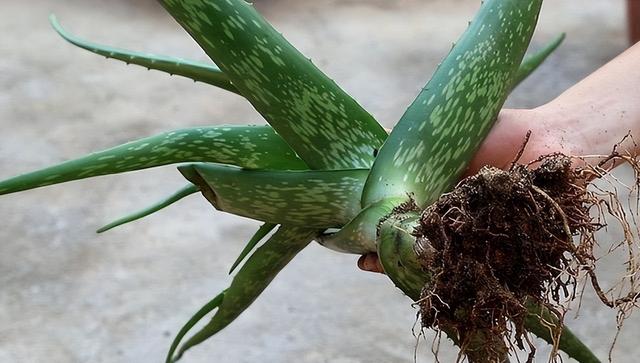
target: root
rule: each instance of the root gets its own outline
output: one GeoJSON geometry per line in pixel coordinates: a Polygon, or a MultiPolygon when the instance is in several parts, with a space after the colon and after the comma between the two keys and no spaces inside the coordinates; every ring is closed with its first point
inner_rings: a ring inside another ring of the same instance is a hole
{"type": "MultiPolygon", "coordinates": [[[[522,152],[518,153],[507,171],[485,167],[479,173],[464,180],[451,192],[423,211],[419,225],[414,232],[416,239],[415,250],[423,267],[431,276],[430,282],[424,286],[419,303],[423,327],[434,329],[439,337],[442,331],[455,335],[461,349],[459,361],[466,359],[470,362],[502,362],[515,350],[528,351],[527,362],[534,362],[535,347],[524,327],[528,304],[532,302],[549,310],[562,323],[568,303],[582,296],[580,284],[586,278],[603,304],[618,310],[618,327],[640,300],[638,245],[639,228],[635,221],[640,205],[638,193],[640,182],[640,164],[634,156],[621,154],[616,146],[613,152],[594,165],[574,167],[576,159],[560,154],[546,155],[527,165],[518,164],[522,152]],[[612,219],[623,228],[623,240],[611,246],[610,251],[626,247],[627,273],[616,286],[608,290],[603,289],[596,273],[597,258],[593,254],[598,242],[595,233],[607,227],[607,219],[612,219]],[[635,174],[635,180],[631,187],[622,183],[610,174],[611,168],[622,163],[630,165],[635,174]],[[617,195],[619,185],[637,197],[626,202],[636,211],[629,216],[617,195]],[[611,191],[605,191],[593,182],[595,178],[615,185],[611,191]]],[[[555,342],[550,361],[556,360],[562,325],[547,323],[555,342]]],[[[577,159],[584,161],[592,156],[577,159]]]]}

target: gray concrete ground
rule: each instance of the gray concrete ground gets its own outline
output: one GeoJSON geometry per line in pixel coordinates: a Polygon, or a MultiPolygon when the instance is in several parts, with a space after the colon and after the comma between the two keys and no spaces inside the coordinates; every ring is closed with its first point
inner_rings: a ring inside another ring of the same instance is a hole
{"type": "MultiPolygon", "coordinates": [[[[192,313],[231,281],[225,272],[257,224],[213,211],[203,199],[195,196],[148,219],[99,236],[92,231],[101,224],[174,191],[184,183],[173,167],[67,184],[0,198],[0,362],[160,362],[174,333],[192,313]]],[[[203,85],[103,59],[72,47],[56,36],[47,23],[47,15],[54,11],[68,29],[87,38],[119,46],[204,60],[204,56],[187,36],[153,1],[0,0],[0,177],[6,177],[157,132],[191,125],[261,123],[261,119],[243,99],[203,85]]],[[[186,355],[185,362],[411,362],[416,344],[412,331],[416,311],[385,277],[357,271],[354,256],[340,255],[313,244],[291,263],[257,302],[228,329],[186,355]]],[[[387,126],[394,124],[474,13],[478,0],[311,1],[257,1],[257,6],[292,41],[387,126]]],[[[569,35],[562,49],[509,99],[510,106],[531,107],[546,102],[623,50],[626,46],[623,0],[555,0],[547,2],[533,46],[539,46],[563,30],[569,35]]],[[[603,308],[588,293],[579,320],[568,323],[604,358],[614,335],[615,315],[603,308]]],[[[636,338],[640,321],[631,318],[613,354],[616,362],[634,362],[640,351],[636,338]]],[[[417,362],[432,362],[429,336],[419,344],[417,362]]],[[[443,342],[442,361],[451,361],[454,357],[448,343],[443,342]]]]}

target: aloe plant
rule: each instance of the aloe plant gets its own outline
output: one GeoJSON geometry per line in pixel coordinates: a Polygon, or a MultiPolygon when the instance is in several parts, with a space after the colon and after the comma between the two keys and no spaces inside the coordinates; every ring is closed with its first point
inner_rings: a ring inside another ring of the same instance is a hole
{"type": "MultiPolygon", "coordinates": [[[[92,43],[67,33],[52,15],[51,25],[66,41],[97,54],[206,83],[246,98],[268,123],[263,126],[215,126],[176,130],[132,142],[0,182],[1,195],[74,180],[174,164],[190,183],[164,200],[102,227],[99,233],[148,215],[198,191],[217,209],[264,222],[230,269],[235,272],[231,285],[201,308],[178,333],[167,354],[167,362],[179,359],[187,349],[206,340],[230,324],[260,295],[282,268],[314,239],[330,249],[353,254],[378,253],[388,276],[409,298],[417,300],[428,276],[416,263],[411,230],[415,223],[415,212],[388,219],[391,210],[411,199],[421,207],[426,207],[455,184],[492,125],[509,92],[532,72],[562,43],[562,35],[537,53],[525,58],[543,0],[486,0],[474,20],[389,135],[372,116],[278,33],[250,4],[242,0],[160,0],[160,4],[188,32],[214,62],[205,64],[173,57],[145,54],[92,43]],[[206,326],[182,342],[193,326],[215,310],[206,326]]],[[[580,362],[594,362],[598,360],[566,327],[558,346],[580,362]]],[[[551,333],[535,318],[527,326],[530,331],[552,343],[551,333]]],[[[541,314],[532,306],[531,315],[541,314]]]]}

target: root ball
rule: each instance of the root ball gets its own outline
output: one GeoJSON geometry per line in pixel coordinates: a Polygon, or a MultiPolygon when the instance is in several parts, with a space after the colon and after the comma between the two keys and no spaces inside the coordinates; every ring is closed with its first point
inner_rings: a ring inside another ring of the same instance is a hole
{"type": "Polygon", "coordinates": [[[486,167],[477,174],[464,180],[451,192],[446,194],[422,213],[419,227],[415,231],[417,252],[423,268],[431,273],[432,279],[423,289],[420,304],[422,325],[454,334],[469,361],[502,362],[514,343],[521,349],[535,350],[527,338],[524,326],[528,303],[533,301],[558,312],[564,302],[575,298],[575,287],[579,268],[593,260],[592,248],[574,244],[573,235],[591,234],[599,227],[591,222],[589,211],[591,205],[585,182],[572,167],[571,159],[563,155],[552,155],[543,158],[535,169],[530,169],[523,165],[515,165],[508,171],[486,167]]]}

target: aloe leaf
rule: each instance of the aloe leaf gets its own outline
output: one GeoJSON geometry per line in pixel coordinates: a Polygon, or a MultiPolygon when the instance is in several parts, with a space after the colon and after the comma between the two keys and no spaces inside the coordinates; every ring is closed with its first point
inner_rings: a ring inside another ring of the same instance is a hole
{"type": "Polygon", "coordinates": [[[318,231],[300,228],[289,227],[281,228],[251,255],[247,261],[240,269],[234,278],[229,288],[225,291],[223,300],[210,322],[201,330],[195,334],[182,345],[174,360],[179,360],[185,351],[209,338],[227,326],[241,314],[260,294],[283,268],[290,262],[292,258],[310,243],[318,231]]]}
{"type": "Polygon", "coordinates": [[[376,240],[378,223],[386,217],[391,214],[394,208],[403,202],[407,198],[400,198],[380,201],[371,205],[364,209],[353,219],[336,233],[328,234],[324,234],[317,237],[315,240],[323,246],[336,251],[344,253],[359,254],[361,255],[377,251],[376,240]]]}
{"type": "Polygon", "coordinates": [[[386,138],[385,130],[355,101],[289,43],[248,2],[241,0],[195,0],[191,1],[161,0],[161,4],[199,44],[209,56],[224,72],[238,89],[312,169],[369,168],[374,160],[374,150],[380,147],[386,138]]]}
{"type": "Polygon", "coordinates": [[[236,268],[255,247],[261,240],[277,226],[276,224],[264,223],[256,232],[247,244],[238,257],[230,269],[229,274],[233,273],[236,268]]]}
{"type": "Polygon", "coordinates": [[[102,227],[95,232],[102,233],[122,225],[132,222],[150,215],[162,209],[163,209],[180,200],[199,191],[197,186],[190,184],[181,189],[168,197],[154,204],[136,212],[121,218],[102,227]]]}
{"type": "Polygon", "coordinates": [[[180,330],[172,342],[166,359],[166,363],[170,363],[174,354],[180,343],[186,334],[201,320],[209,313],[220,306],[224,298],[225,291],[223,291],[206,304],[191,317],[188,321],[180,330]]]}
{"type": "Polygon", "coordinates": [[[421,207],[429,204],[456,182],[490,129],[511,88],[512,82],[528,46],[536,24],[542,0],[488,0],[483,3],[475,19],[393,130],[379,153],[367,182],[363,197],[363,206],[390,197],[401,197],[410,192],[421,207]]]}
{"type": "Polygon", "coordinates": [[[212,85],[237,94],[238,90],[231,83],[227,76],[218,68],[214,65],[206,64],[174,57],[144,53],[126,50],[98,44],[87,41],[77,37],[67,32],[59,23],[56,17],[52,14],[49,18],[52,26],[59,35],[71,44],[105,57],[122,61],[128,64],[133,64],[175,75],[181,76],[212,85]]]}
{"type": "Polygon", "coordinates": [[[562,33],[543,48],[532,55],[526,56],[516,74],[513,81],[512,89],[516,87],[538,68],[563,42],[567,34],[562,33]]]}
{"type": "Polygon", "coordinates": [[[253,169],[307,169],[306,165],[269,126],[220,126],[218,127],[202,127],[177,130],[142,139],[43,169],[6,180],[0,182],[0,195],[76,180],[92,177],[138,170],[165,165],[184,162],[213,162],[233,165],[253,169]]]}
{"type": "Polygon", "coordinates": [[[198,186],[208,200],[219,210],[265,222],[280,224],[319,228],[340,227],[356,216],[360,209],[360,196],[369,169],[306,171],[274,171],[246,170],[234,167],[211,164],[187,164],[178,168],[189,181],[198,186]]]}

